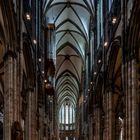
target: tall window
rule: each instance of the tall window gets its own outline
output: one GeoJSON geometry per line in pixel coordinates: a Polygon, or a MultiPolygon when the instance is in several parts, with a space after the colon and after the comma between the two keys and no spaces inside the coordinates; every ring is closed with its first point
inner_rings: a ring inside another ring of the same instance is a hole
{"type": "Polygon", "coordinates": [[[90,70],[92,70],[92,66],[94,63],[94,49],[95,51],[94,44],[94,32],[91,32],[90,46],[90,54],[91,52],[90,57],[90,67],[91,65],[90,70]]]}
{"type": "Polygon", "coordinates": [[[69,101],[64,102],[61,106],[61,107],[59,111],[59,119],[60,129],[70,130],[74,129],[75,117],[75,110],[74,105],[69,101]]]}
{"type": "Polygon", "coordinates": [[[113,0],[108,0],[108,10],[110,11],[113,0]]]}
{"type": "Polygon", "coordinates": [[[97,5],[97,47],[99,47],[100,42],[103,35],[103,0],[99,0],[98,4],[97,5]]]}

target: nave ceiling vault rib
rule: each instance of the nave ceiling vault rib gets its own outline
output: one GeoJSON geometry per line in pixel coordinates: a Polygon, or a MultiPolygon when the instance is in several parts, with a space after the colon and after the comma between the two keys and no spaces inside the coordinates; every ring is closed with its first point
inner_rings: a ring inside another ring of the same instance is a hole
{"type": "Polygon", "coordinates": [[[72,79],[75,85],[77,85],[78,88],[80,85],[80,83],[77,78],[71,71],[67,70],[63,71],[60,75],[57,76],[59,77],[56,77],[56,87],[59,83],[60,81],[61,83],[61,79],[65,79],[66,75],[68,77],[70,77],[70,79],[72,79]]]}
{"type": "Polygon", "coordinates": [[[77,93],[79,91],[72,86],[70,86],[66,83],[65,82],[65,86],[62,87],[57,89],[56,92],[60,93],[57,95],[62,94],[58,91],[66,91],[64,90],[68,91],[71,91],[71,93],[77,93]]]}
{"type": "Polygon", "coordinates": [[[58,88],[59,88],[64,84],[68,84],[69,82],[69,85],[73,86],[77,91],[77,93],[79,88],[77,87],[79,87],[75,81],[76,80],[72,79],[66,77],[66,78],[59,79],[61,80],[59,82],[56,86],[56,92],[58,88]]]}
{"type": "Polygon", "coordinates": [[[44,7],[43,11],[44,19],[46,20],[45,23],[51,23],[55,24],[55,28],[56,38],[55,42],[56,50],[56,92],[58,100],[57,100],[59,105],[65,103],[67,99],[68,100],[72,101],[76,106],[79,95],[79,91],[81,83],[82,76],[82,72],[84,68],[86,51],[89,46],[89,32],[91,20],[91,17],[93,22],[94,10],[94,5],[92,1],[90,0],[73,0],[69,1],[63,0],[47,0],[49,1],[45,1],[43,7],[44,7]]]}
{"type": "MultiPolygon", "coordinates": [[[[81,59],[83,66],[84,64],[84,55],[82,54],[82,50],[79,48],[75,47],[72,43],[68,42],[66,42],[58,48],[56,54],[57,52],[57,56],[59,56],[59,52],[63,49],[68,46],[72,48],[75,52],[81,59]],[[79,49],[81,50],[78,50],[79,49]]],[[[63,55],[63,54],[62,53],[62,55],[63,55]]]]}

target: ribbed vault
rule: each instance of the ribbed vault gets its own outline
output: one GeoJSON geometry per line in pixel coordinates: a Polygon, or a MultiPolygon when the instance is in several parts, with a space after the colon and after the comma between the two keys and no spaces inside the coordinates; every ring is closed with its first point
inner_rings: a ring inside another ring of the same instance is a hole
{"type": "Polygon", "coordinates": [[[58,105],[58,109],[64,104],[68,101],[76,108],[77,102],[79,95],[80,84],[81,82],[82,71],[84,67],[86,50],[88,49],[89,45],[89,33],[91,21],[93,20],[94,14],[94,1],[92,0],[45,0],[44,3],[43,7],[44,11],[43,11],[46,23],[53,23],[55,24],[56,34],[56,38],[55,42],[57,52],[56,55],[56,89],[58,105]]]}

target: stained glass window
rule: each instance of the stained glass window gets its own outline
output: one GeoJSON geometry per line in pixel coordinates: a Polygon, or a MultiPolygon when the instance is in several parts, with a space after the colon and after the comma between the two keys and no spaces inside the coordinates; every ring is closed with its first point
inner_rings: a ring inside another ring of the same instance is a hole
{"type": "Polygon", "coordinates": [[[75,110],[74,105],[70,102],[64,102],[61,106],[59,112],[59,119],[60,129],[62,129],[62,127],[66,129],[64,130],[72,130],[74,128],[75,118],[75,110]]]}

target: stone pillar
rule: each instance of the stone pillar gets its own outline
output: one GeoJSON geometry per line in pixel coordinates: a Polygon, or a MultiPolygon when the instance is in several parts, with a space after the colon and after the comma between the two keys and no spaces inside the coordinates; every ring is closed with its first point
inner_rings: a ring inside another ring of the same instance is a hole
{"type": "Polygon", "coordinates": [[[126,99],[125,101],[126,105],[125,104],[126,108],[125,125],[125,139],[128,140],[139,140],[138,135],[139,135],[138,124],[137,122],[138,118],[138,108],[139,110],[138,101],[138,83],[137,74],[138,74],[136,61],[135,58],[125,64],[124,69],[125,82],[124,83],[126,99]]]}
{"type": "Polygon", "coordinates": [[[16,60],[16,56],[15,53],[9,50],[8,50],[5,55],[4,58],[4,140],[11,140],[11,128],[13,121],[17,119],[17,117],[18,111],[16,115],[14,112],[15,112],[14,107],[15,107],[16,99],[15,94],[16,96],[16,90],[14,89],[16,85],[16,81],[14,81],[15,79],[14,80],[15,73],[14,64],[16,60]]]}
{"type": "Polygon", "coordinates": [[[39,131],[40,135],[39,140],[43,140],[44,138],[44,122],[45,116],[44,109],[45,111],[43,104],[39,109],[39,131]]]}
{"type": "Polygon", "coordinates": [[[18,86],[20,85],[17,84],[18,82],[17,83],[18,79],[18,75],[17,77],[18,73],[17,75],[18,67],[22,67],[18,65],[17,60],[18,59],[14,59],[13,62],[13,80],[14,90],[13,105],[14,113],[13,111],[14,115],[13,114],[14,119],[13,117],[14,121],[20,121],[20,114],[21,116],[20,111],[20,92],[18,88],[20,88],[18,86]]]}
{"type": "Polygon", "coordinates": [[[100,109],[101,108],[97,107],[95,109],[95,130],[94,128],[95,132],[95,140],[100,140],[101,134],[100,136],[101,131],[101,127],[100,124],[101,126],[100,122],[101,118],[100,113],[100,109]]]}
{"type": "Polygon", "coordinates": [[[113,140],[114,132],[114,127],[113,129],[115,118],[115,114],[113,108],[113,94],[110,90],[108,93],[106,93],[105,97],[106,103],[105,122],[104,138],[102,139],[107,140],[113,140]]]}
{"type": "Polygon", "coordinates": [[[115,139],[119,140],[120,134],[121,129],[119,117],[118,119],[118,116],[115,120],[115,139]]]}
{"type": "Polygon", "coordinates": [[[93,116],[91,114],[89,117],[89,133],[88,131],[89,135],[89,140],[93,140],[93,116]]]}
{"type": "Polygon", "coordinates": [[[28,101],[27,106],[27,113],[25,123],[26,138],[24,139],[29,140],[35,140],[37,139],[36,130],[36,99],[34,91],[35,90],[31,87],[30,86],[27,90],[27,103],[28,101]]]}

